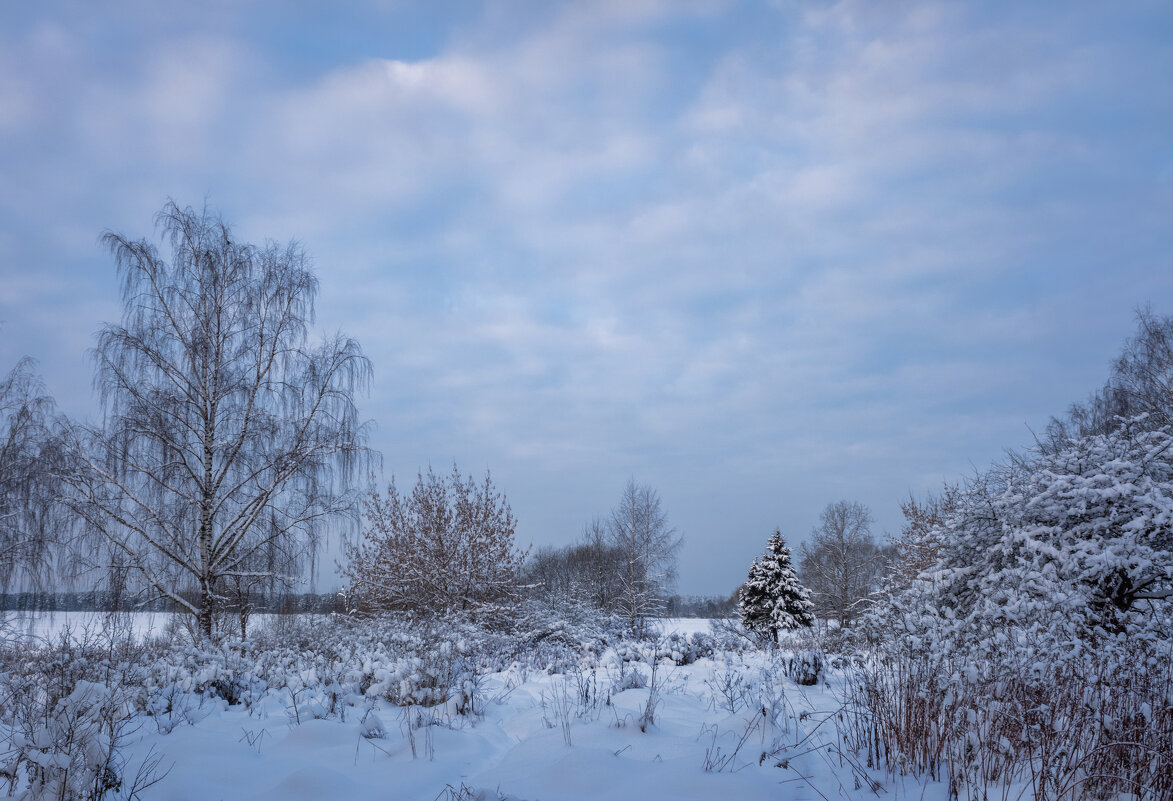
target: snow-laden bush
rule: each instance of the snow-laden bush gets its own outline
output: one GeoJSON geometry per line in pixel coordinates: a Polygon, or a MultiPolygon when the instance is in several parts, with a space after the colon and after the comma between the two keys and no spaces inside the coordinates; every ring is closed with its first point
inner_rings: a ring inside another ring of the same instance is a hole
{"type": "Polygon", "coordinates": [[[660,640],[657,644],[657,657],[671,659],[675,665],[680,666],[692,664],[699,659],[712,657],[716,650],[716,642],[712,636],[702,632],[695,632],[690,635],[686,635],[678,632],[671,632],[660,640]]]}
{"type": "Polygon", "coordinates": [[[1021,456],[979,478],[957,494],[953,508],[933,536],[941,545],[937,561],[875,607],[864,624],[876,648],[876,659],[866,673],[861,702],[869,709],[871,755],[894,769],[928,773],[976,791],[989,783],[1029,783],[1037,799],[1130,793],[1143,800],[1173,797],[1172,627],[1170,600],[1173,570],[1173,439],[1167,431],[1145,431],[1139,421],[1124,421],[1113,433],[1073,440],[1021,456]]]}
{"type": "Polygon", "coordinates": [[[676,666],[690,665],[699,659],[712,657],[719,651],[717,641],[710,635],[698,632],[690,635],[677,632],[671,632],[660,637],[652,639],[623,639],[598,652],[604,641],[596,641],[595,648],[586,648],[587,652],[594,652],[599,661],[615,663],[642,663],[651,664],[667,661],[676,666]]]}
{"type": "Polygon", "coordinates": [[[821,652],[807,649],[785,655],[782,659],[786,675],[798,685],[811,686],[818,684],[825,668],[825,661],[821,652]]]}
{"type": "Polygon", "coordinates": [[[147,650],[126,640],[102,642],[85,630],[76,637],[67,629],[57,641],[42,648],[1,648],[3,668],[0,672],[0,777],[7,785],[8,794],[23,799],[55,798],[68,799],[133,799],[159,779],[159,759],[150,755],[132,770],[121,750],[138,725],[131,718],[146,697],[141,666],[147,657],[147,650]]]}
{"type": "Polygon", "coordinates": [[[83,680],[77,683],[70,694],[51,703],[33,687],[26,684],[7,685],[5,691],[22,693],[27,704],[19,727],[10,733],[0,772],[8,780],[11,788],[26,785],[18,797],[97,799],[117,796],[123,788],[123,766],[118,749],[123,733],[120,722],[126,720],[121,710],[125,702],[117,696],[117,691],[105,685],[83,680]]]}
{"type": "Polygon", "coordinates": [[[1167,431],[1146,431],[1127,423],[1112,433],[1074,440],[1066,447],[1015,458],[1007,465],[980,478],[960,494],[941,531],[942,553],[937,563],[921,574],[907,591],[893,599],[893,609],[913,648],[931,647],[942,637],[972,645],[1002,647],[991,638],[1006,628],[1030,631],[1049,654],[1059,658],[1110,640],[1115,633],[1144,638],[1149,627],[1161,624],[1173,584],[1173,439],[1167,431]]]}
{"type": "Polygon", "coordinates": [[[611,684],[611,693],[615,694],[629,690],[646,688],[648,684],[647,678],[639,668],[626,662],[620,662],[616,667],[611,684]]]}

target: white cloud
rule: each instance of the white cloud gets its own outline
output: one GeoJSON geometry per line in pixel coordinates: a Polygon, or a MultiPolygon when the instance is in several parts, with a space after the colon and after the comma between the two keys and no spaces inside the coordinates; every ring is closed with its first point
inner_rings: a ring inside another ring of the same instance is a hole
{"type": "MultiPolygon", "coordinates": [[[[166,194],[197,205],[206,193],[248,239],[300,237],[316,259],[323,284],[320,322],[356,334],[376,364],[376,389],[368,412],[379,419],[389,468],[408,473],[420,462],[459,457],[498,465],[518,483],[508,490],[539,536],[570,536],[587,510],[634,473],[654,481],[695,538],[769,521],[801,532],[831,492],[890,499],[887,521],[904,491],[1014,444],[1025,418],[1058,410],[1102,374],[1104,359],[1040,388],[1034,377],[1079,325],[1061,312],[1085,277],[1044,259],[1060,250],[1079,251],[1099,213],[1124,232],[1163,242],[1158,217],[1129,217],[1149,191],[1139,167],[1112,189],[1136,191],[1136,207],[1096,196],[1129,145],[1088,125],[1079,105],[1109,94],[1131,52],[1077,15],[1034,25],[1030,13],[948,3],[788,5],[745,22],[743,6],[665,2],[545,5],[523,20],[511,4],[489,4],[482,16],[453,22],[438,51],[411,58],[378,48],[322,60],[321,70],[295,70],[241,19],[179,33],[161,16],[135,17],[143,47],[120,50],[68,18],[0,33],[0,135],[14,144],[0,160],[7,191],[1,200],[0,277],[11,292],[0,309],[12,328],[48,326],[18,307],[30,284],[12,277],[19,263],[69,279],[79,263],[113,274],[93,242],[105,226],[142,235],[166,194]],[[558,479],[580,491],[566,509],[543,504],[558,479]],[[729,523],[730,504],[746,511],[729,523]]],[[[1097,303],[1126,315],[1152,281],[1151,252],[1097,303]]],[[[1102,334],[1110,353],[1120,328],[1102,334]]]]}

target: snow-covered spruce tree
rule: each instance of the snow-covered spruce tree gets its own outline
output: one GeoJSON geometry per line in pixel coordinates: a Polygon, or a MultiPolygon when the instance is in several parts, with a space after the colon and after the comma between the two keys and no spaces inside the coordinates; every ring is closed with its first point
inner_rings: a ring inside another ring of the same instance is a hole
{"type": "Polygon", "coordinates": [[[406,610],[427,614],[466,612],[483,605],[516,600],[526,552],[517,550],[514,537],[516,522],[506,498],[495,488],[488,472],[481,484],[462,476],[455,464],[449,476],[437,476],[430,467],[418,480],[410,495],[400,494],[393,479],[384,496],[373,492],[367,499],[363,540],[348,547],[340,570],[349,583],[348,591],[360,607],[369,611],[406,610]]]}
{"type": "Polygon", "coordinates": [[[750,630],[763,633],[769,632],[773,642],[778,643],[778,631],[812,626],[814,622],[813,606],[806,589],[801,586],[787,546],[779,530],[775,530],[770,537],[765,554],[751,565],[747,581],[740,590],[738,606],[743,624],[750,630]]]}

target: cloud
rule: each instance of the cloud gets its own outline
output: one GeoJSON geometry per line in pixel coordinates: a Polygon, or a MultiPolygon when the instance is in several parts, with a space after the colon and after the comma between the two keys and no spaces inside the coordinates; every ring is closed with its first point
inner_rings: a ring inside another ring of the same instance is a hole
{"type": "MultiPolygon", "coordinates": [[[[824,503],[847,495],[873,504],[884,527],[898,526],[898,500],[1025,441],[1026,431],[1098,383],[1137,303],[1167,294],[1169,181],[1159,179],[1170,112],[1151,86],[1171,57],[1144,33],[1168,17],[1158,10],[1112,13],[1079,3],[1064,13],[952,3],[777,5],[660,2],[520,5],[490,2],[459,17],[409,19],[398,5],[349,10],[319,33],[293,13],[274,28],[261,25],[270,9],[233,6],[175,21],[144,6],[115,7],[108,16],[10,9],[0,32],[0,177],[10,189],[0,196],[1,359],[44,346],[41,363],[72,363],[91,331],[117,311],[112,270],[94,243],[105,227],[143,236],[164,197],[219,207],[245,240],[300,238],[314,256],[322,283],[318,322],[357,335],[377,368],[371,413],[389,470],[406,476],[426,462],[493,466],[522,520],[523,537],[563,541],[607,505],[630,474],[655,483],[689,541],[682,573],[685,587],[716,592],[732,585],[775,524],[801,536],[824,503]],[[358,42],[350,52],[324,40],[358,42]]],[[[89,377],[73,368],[53,375],[57,393],[84,397],[89,377]]]]}

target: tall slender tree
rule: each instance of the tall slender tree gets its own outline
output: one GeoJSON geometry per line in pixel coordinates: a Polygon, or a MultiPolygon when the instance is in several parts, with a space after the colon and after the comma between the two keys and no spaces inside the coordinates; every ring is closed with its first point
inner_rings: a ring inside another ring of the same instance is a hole
{"type": "Polygon", "coordinates": [[[648,619],[662,613],[676,576],[676,556],[683,540],[669,524],[657,492],[649,485],[636,483],[634,479],[629,479],[618,504],[612,511],[608,524],[609,540],[620,554],[619,577],[619,594],[616,600],[617,609],[626,618],[632,631],[641,632],[646,629],[648,619]]]}
{"type": "Polygon", "coordinates": [[[751,631],[769,633],[773,642],[778,643],[778,631],[812,626],[815,621],[813,607],[808,592],[800,583],[788,549],[780,531],[776,529],[770,536],[765,554],[751,565],[746,582],[739,591],[738,606],[743,624],[751,631]]]}
{"type": "Polygon", "coordinates": [[[0,376],[0,591],[5,591],[16,577],[34,586],[42,584],[50,568],[51,546],[69,522],[61,516],[62,508],[58,503],[58,454],[53,445],[54,404],[37,374],[32,359],[24,358],[5,376],[0,376]]]}
{"type": "Polygon", "coordinates": [[[67,478],[77,492],[73,502],[95,535],[150,589],[197,617],[199,631],[211,636],[214,610],[225,600],[226,581],[289,572],[289,564],[270,569],[262,555],[274,542],[312,558],[326,522],[357,514],[357,497],[351,488],[371,455],[353,397],[369,381],[370,367],[357,342],[338,333],[313,347],[308,340],[317,285],[304,250],[296,244],[255,246],[236,241],[228,225],[214,214],[168,203],[157,217],[157,226],[171,253],[168,261],[150,241],[108,232],[102,239],[114,257],[122,282],[123,320],[102,328],[94,354],[105,425],[74,428],[71,439],[76,460],[67,478]]]}

